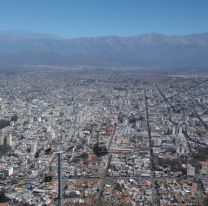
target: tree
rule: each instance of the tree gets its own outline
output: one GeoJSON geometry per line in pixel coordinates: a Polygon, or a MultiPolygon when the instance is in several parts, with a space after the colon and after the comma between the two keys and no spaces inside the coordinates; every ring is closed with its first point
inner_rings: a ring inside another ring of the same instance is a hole
{"type": "Polygon", "coordinates": [[[123,188],[122,187],[119,183],[116,183],[114,187],[114,190],[116,190],[120,192],[121,192],[123,188]]]}
{"type": "Polygon", "coordinates": [[[9,200],[8,199],[6,196],[4,191],[0,191],[0,203],[2,203],[9,200]]]}
{"type": "Polygon", "coordinates": [[[18,119],[18,118],[17,114],[13,114],[15,115],[11,116],[11,121],[12,121],[16,122],[18,119]]]}
{"type": "Polygon", "coordinates": [[[204,197],[202,201],[202,206],[207,206],[208,204],[208,197],[204,197]]]}
{"type": "Polygon", "coordinates": [[[9,126],[10,125],[10,121],[9,120],[1,119],[0,122],[0,129],[2,129],[9,126]]]}
{"type": "Polygon", "coordinates": [[[198,148],[198,152],[193,154],[194,159],[198,160],[199,161],[204,161],[208,159],[208,147],[200,147],[202,148],[198,148]]]}

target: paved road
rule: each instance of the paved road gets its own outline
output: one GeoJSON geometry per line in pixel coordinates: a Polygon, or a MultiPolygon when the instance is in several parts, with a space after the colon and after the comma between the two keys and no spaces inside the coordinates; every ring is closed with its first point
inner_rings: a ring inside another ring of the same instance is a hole
{"type": "MultiPolygon", "coordinates": [[[[156,85],[156,87],[164,102],[165,100],[166,104],[170,106],[170,108],[173,108],[173,106],[170,102],[166,96],[162,91],[158,85],[156,85]]],[[[172,120],[171,112],[169,108],[168,112],[169,114],[169,120],[173,125],[177,125],[177,123],[172,120]]]]}
{"type": "MultiPolygon", "coordinates": [[[[102,174],[101,175],[101,182],[99,186],[99,191],[96,198],[97,202],[96,200],[96,206],[100,206],[101,197],[103,193],[105,187],[105,183],[108,171],[109,165],[110,167],[111,157],[112,157],[110,153],[107,156],[107,160],[102,174]]],[[[107,147],[108,152],[111,146],[112,141],[116,130],[116,124],[115,124],[113,133],[112,134],[109,141],[107,147]]]]}
{"type": "Polygon", "coordinates": [[[145,101],[146,117],[147,128],[148,132],[149,140],[149,144],[150,160],[150,167],[151,171],[150,175],[152,184],[153,186],[152,201],[152,205],[155,206],[159,206],[160,204],[160,196],[158,191],[157,182],[155,176],[154,167],[155,169],[154,163],[154,159],[152,144],[151,129],[149,121],[149,114],[148,105],[148,101],[146,93],[146,89],[144,87],[145,101]]]}

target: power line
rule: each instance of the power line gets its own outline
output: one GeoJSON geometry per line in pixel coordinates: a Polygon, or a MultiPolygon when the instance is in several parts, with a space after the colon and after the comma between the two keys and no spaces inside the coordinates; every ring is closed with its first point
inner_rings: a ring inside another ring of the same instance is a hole
{"type": "MultiPolygon", "coordinates": [[[[148,111],[149,108],[152,108],[168,100],[172,100],[172,99],[181,95],[184,93],[185,93],[192,89],[197,87],[198,86],[207,82],[208,82],[208,79],[204,80],[195,84],[196,85],[193,85],[176,94],[175,94],[170,97],[164,99],[159,103],[149,106],[147,106],[147,108],[139,112],[145,112],[146,110],[147,114],[147,118],[149,116],[148,111]]],[[[132,177],[134,176],[130,177],[132,176],[125,177],[117,176],[118,177],[109,176],[105,175],[108,173],[102,175],[104,176],[101,177],[85,177],[87,178],[86,179],[95,178],[102,178],[103,184],[104,185],[105,185],[104,181],[109,178],[110,179],[118,179],[116,178],[123,179],[140,178],[136,176],[132,177]]],[[[108,148],[109,149],[111,145],[112,139],[111,139],[109,143],[108,148]]],[[[86,178],[72,178],[71,179],[79,179],[77,180],[81,179],[80,180],[84,179],[86,178]]],[[[49,164],[55,159],[53,157],[49,164]]],[[[123,101],[122,109],[123,109],[124,103],[123,101]]],[[[74,121],[75,123],[76,121],[76,117],[74,121]]],[[[150,142],[150,147],[151,145],[151,140],[150,142]]],[[[107,169],[109,166],[109,165],[107,165],[107,169]]],[[[69,177],[65,179],[70,179],[69,177]]],[[[100,192],[102,193],[103,191],[101,190],[100,192]]],[[[146,99],[146,94],[145,97],[146,99]]],[[[115,134],[115,129],[114,132],[115,134]]],[[[113,137],[114,133],[112,136],[113,137]]],[[[41,173],[43,172],[42,170],[41,173]]],[[[60,197],[62,196],[61,194],[60,197]]],[[[110,160],[109,163],[110,164],[110,160]]],[[[35,179],[34,177],[33,179],[35,179]]],[[[147,121],[148,123],[148,120],[147,121]]],[[[61,159],[60,160],[61,162],[61,159]]],[[[61,178],[61,175],[60,176],[61,178]]],[[[100,199],[100,196],[99,197],[100,199]]]]}
{"type": "MultiPolygon", "coordinates": [[[[198,84],[193,85],[188,88],[187,88],[180,92],[171,96],[172,97],[167,97],[167,98],[160,101],[160,102],[153,105],[148,106],[148,109],[152,108],[159,105],[164,102],[168,100],[171,100],[176,97],[184,93],[185,93],[190,90],[198,86],[207,82],[208,82],[208,79],[206,79],[202,81],[197,83],[198,84]]],[[[146,112],[146,109],[144,109],[140,111],[140,113],[145,112],[146,112]]]]}

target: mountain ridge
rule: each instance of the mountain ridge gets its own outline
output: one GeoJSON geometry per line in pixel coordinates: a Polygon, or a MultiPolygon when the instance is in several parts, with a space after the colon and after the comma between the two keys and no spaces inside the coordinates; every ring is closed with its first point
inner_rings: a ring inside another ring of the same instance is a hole
{"type": "Polygon", "coordinates": [[[195,68],[199,67],[208,68],[208,32],[196,34],[184,35],[167,35],[156,33],[149,33],[140,35],[128,36],[124,37],[118,36],[110,36],[88,37],[76,38],[68,39],[48,34],[40,34],[28,32],[4,32],[0,31],[0,64],[5,64],[9,63],[16,64],[59,64],[77,66],[77,65],[96,66],[121,66],[164,67],[190,67],[195,68]]]}

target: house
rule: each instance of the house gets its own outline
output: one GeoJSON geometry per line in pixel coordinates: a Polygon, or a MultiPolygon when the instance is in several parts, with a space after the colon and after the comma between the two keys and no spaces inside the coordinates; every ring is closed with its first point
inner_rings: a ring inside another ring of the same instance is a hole
{"type": "Polygon", "coordinates": [[[194,177],[195,175],[195,168],[193,167],[189,164],[187,166],[187,175],[190,176],[194,177]]]}
{"type": "Polygon", "coordinates": [[[208,174],[208,161],[199,161],[199,162],[201,166],[200,174],[201,172],[202,176],[204,174],[208,174]]]}

